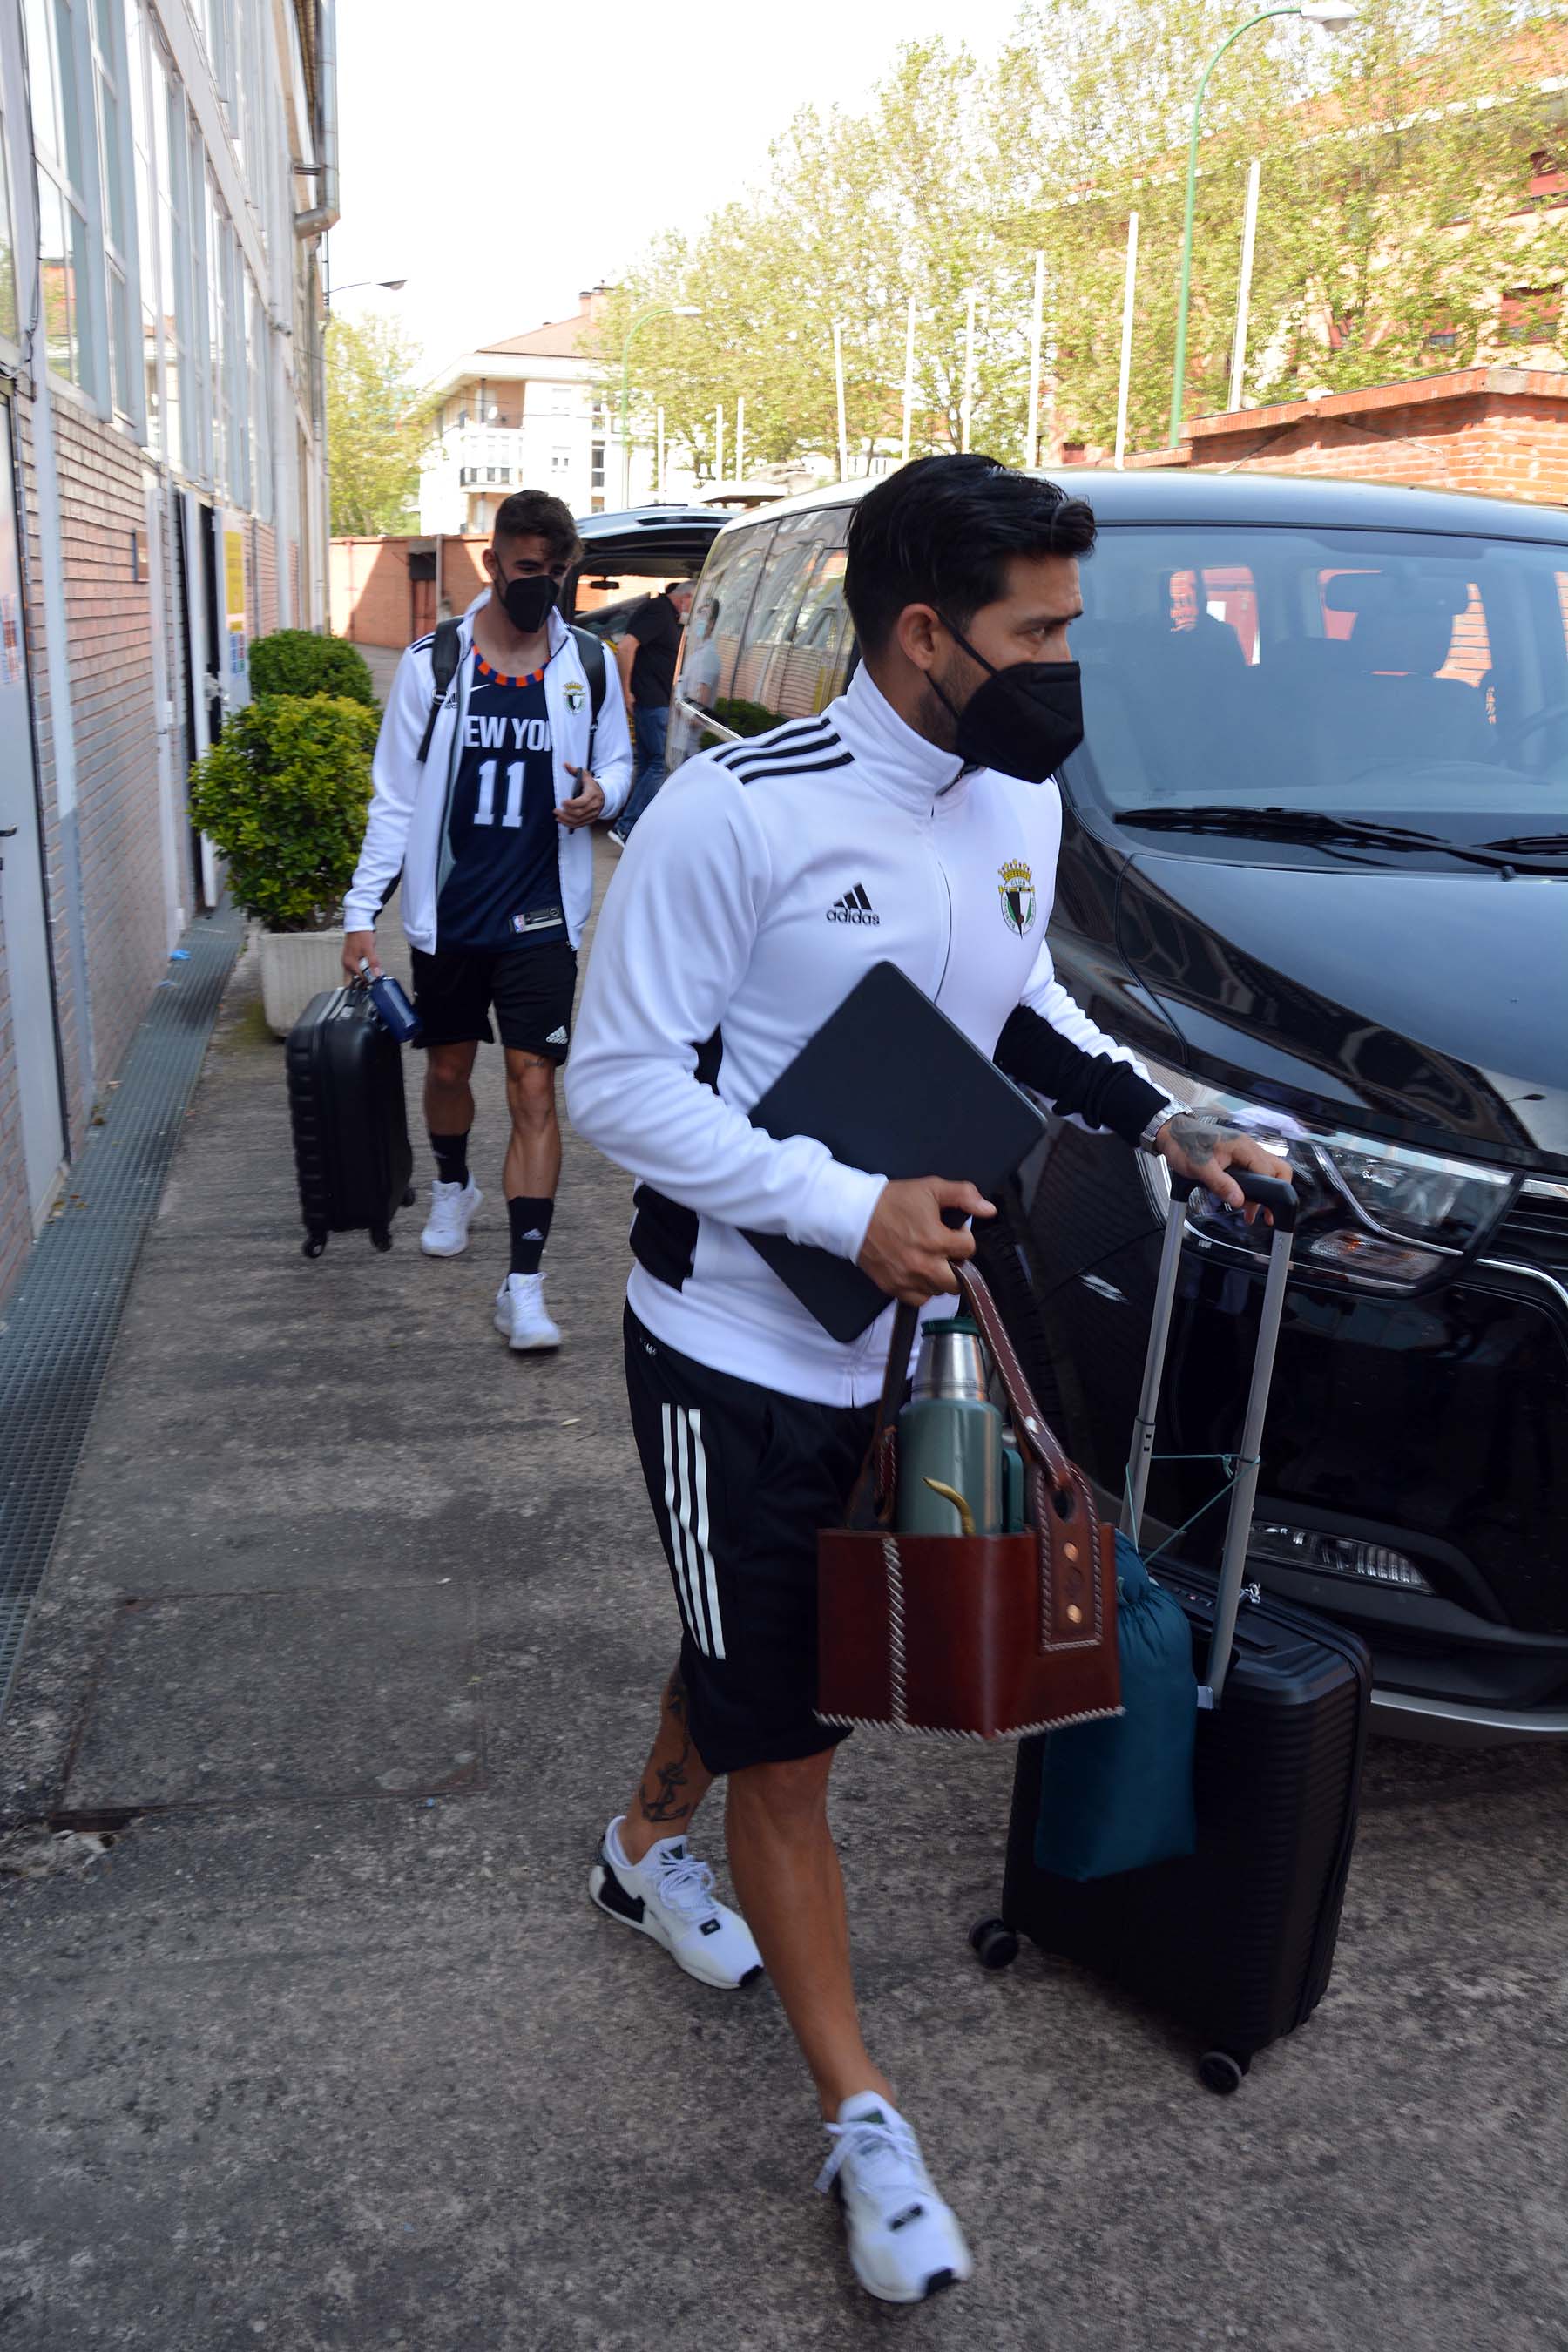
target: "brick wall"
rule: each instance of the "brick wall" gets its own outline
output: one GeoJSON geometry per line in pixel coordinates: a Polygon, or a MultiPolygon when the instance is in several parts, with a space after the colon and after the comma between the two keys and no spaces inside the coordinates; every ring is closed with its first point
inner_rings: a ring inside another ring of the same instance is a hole
{"type": "Polygon", "coordinates": [[[146,526],[142,461],[134,443],[58,398],[55,421],[61,508],[61,548],[73,698],[81,884],[97,1088],[114,1074],[166,963],[164,895],[158,793],[150,585],[132,578],[132,535],[146,526]]]}
{"type": "MultiPolygon", "coordinates": [[[[337,538],[330,543],[331,625],[333,633],[361,644],[401,649],[420,631],[412,593],[407,560],[412,550],[433,550],[437,543],[432,538],[337,538]]],[[[460,614],[488,583],[482,559],[489,540],[487,536],[442,536],[439,562],[441,596],[447,611],[460,614]]],[[[581,613],[662,583],[659,580],[628,577],[623,585],[600,592],[580,584],[575,607],[581,613]]]]}
{"type": "Polygon", "coordinates": [[[1194,419],[1185,428],[1182,452],[1154,452],[1130,462],[1380,479],[1548,503],[1568,503],[1568,381],[1563,374],[1493,366],[1296,403],[1194,419]]]}

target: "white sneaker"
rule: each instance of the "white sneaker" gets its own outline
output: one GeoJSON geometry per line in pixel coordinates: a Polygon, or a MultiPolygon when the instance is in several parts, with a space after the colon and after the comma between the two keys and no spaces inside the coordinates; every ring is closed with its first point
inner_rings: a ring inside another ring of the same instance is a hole
{"type": "Polygon", "coordinates": [[[836,2144],[816,2184],[824,2194],[837,2182],[845,2213],[851,2263],[858,2282],[878,2300],[908,2305],[972,2277],[973,2263],[952,2210],[935,2194],[913,2130],[883,2096],[868,2091],[843,2101],[837,2123],[826,2126],[836,2144]]]}
{"type": "Polygon", "coordinates": [[[512,1351],[552,1351],[561,1346],[562,1334],[546,1311],[543,1303],[542,1273],[531,1276],[510,1274],[497,1295],[494,1327],[506,1338],[512,1351]]]}
{"type": "Polygon", "coordinates": [[[685,1836],[671,1836],[657,1843],[638,1865],[628,1864],[622,1853],[618,1834],[622,1816],[610,1824],[590,1874],[589,1895],[601,1909],[660,1943],[688,1974],[704,1983],[722,1989],[736,1989],[762,1974],[764,1963],[742,1916],[714,1899],[712,1868],[691,1854],[685,1836]]]}
{"type": "Polygon", "coordinates": [[[440,1257],[456,1257],[468,1248],[470,1223],[484,1196],[470,1179],[465,1186],[438,1180],[433,1182],[429,1217],[421,1236],[422,1252],[440,1257]]]}

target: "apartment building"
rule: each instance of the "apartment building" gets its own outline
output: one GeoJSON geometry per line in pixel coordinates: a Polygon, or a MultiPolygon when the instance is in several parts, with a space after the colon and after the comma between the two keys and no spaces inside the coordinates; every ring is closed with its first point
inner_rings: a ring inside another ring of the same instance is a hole
{"type": "Polygon", "coordinates": [[[327,557],[320,239],[337,215],[332,0],[0,0],[0,1299],[11,1286],[185,925],[211,903],[217,878],[185,812],[187,770],[247,694],[251,638],[282,624],[319,625],[325,618],[327,557]]]}
{"type": "Polygon", "coordinates": [[[684,501],[698,484],[688,466],[668,452],[661,472],[658,446],[633,441],[628,496],[623,489],[623,458],[615,401],[604,389],[603,364],[593,352],[590,334],[601,317],[606,289],[600,287],[583,291],[577,314],[463,354],[434,378],[437,433],[421,473],[420,529],[423,535],[488,535],[499,502],[516,488],[547,488],[562,498],[575,514],[597,513],[658,498],[684,501]]]}

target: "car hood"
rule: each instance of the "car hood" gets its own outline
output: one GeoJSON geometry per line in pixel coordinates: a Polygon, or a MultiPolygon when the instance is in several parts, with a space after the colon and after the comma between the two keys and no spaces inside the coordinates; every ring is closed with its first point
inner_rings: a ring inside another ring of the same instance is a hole
{"type": "Polygon", "coordinates": [[[1335,871],[1138,852],[1123,873],[1117,916],[1118,942],[1136,978],[1182,1036],[1194,1068],[1322,1117],[1438,1149],[1457,1143],[1512,1164],[1568,1166],[1568,878],[1433,873],[1407,867],[1335,871]]]}

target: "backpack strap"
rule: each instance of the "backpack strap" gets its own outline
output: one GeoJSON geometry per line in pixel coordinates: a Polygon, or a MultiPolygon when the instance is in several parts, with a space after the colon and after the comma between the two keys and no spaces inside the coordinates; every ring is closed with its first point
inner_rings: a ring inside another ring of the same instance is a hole
{"type": "Polygon", "coordinates": [[[434,693],[417,757],[417,763],[423,765],[427,758],[437,715],[445,699],[458,665],[460,651],[460,628],[457,619],[448,617],[437,623],[432,650],[434,693]]]}
{"type": "Polygon", "coordinates": [[[589,772],[593,772],[597,723],[605,698],[606,684],[605,651],[603,639],[595,633],[573,624],[571,630],[587,677],[590,696],[591,721],[587,762],[589,772]]]}

